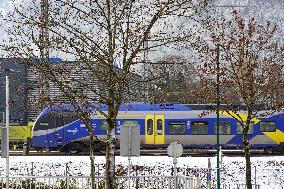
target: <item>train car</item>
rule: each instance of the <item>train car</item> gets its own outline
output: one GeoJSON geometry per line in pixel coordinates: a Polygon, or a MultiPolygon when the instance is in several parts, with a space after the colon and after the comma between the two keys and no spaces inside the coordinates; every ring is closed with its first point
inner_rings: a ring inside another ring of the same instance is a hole
{"type": "MultiPolygon", "coordinates": [[[[197,110],[189,105],[171,104],[159,104],[155,105],[145,104],[130,104],[126,105],[122,105],[118,114],[116,124],[115,133],[119,144],[120,128],[126,125],[136,125],[140,127],[140,136],[141,146],[155,148],[167,147],[171,142],[176,141],[182,144],[186,148],[213,148],[216,144],[216,113],[213,112],[202,117],[199,117],[205,110],[197,110]]],[[[87,128],[71,109],[69,104],[68,108],[47,108],[40,114],[35,123],[33,129],[32,146],[36,148],[47,148],[62,149],[66,151],[78,152],[88,147],[89,135],[87,128]]],[[[284,113],[278,113],[270,117],[254,119],[249,129],[248,136],[252,148],[281,148],[284,143],[284,113]]],[[[220,121],[220,143],[223,148],[241,148],[242,144],[242,128],[236,119],[221,112],[220,121]]],[[[92,117],[92,125],[94,133],[102,140],[106,138],[107,130],[106,119],[100,114],[95,111],[92,117]]],[[[107,107],[103,107],[102,111],[107,111],[107,107]]]]}
{"type": "MultiPolygon", "coordinates": [[[[27,143],[27,140],[31,139],[32,135],[32,129],[34,125],[34,122],[30,122],[26,124],[14,123],[10,123],[9,130],[9,141],[10,149],[22,149],[24,144],[27,143]]],[[[1,135],[2,129],[0,129],[0,141],[1,139],[1,135]]],[[[3,125],[2,126],[3,128],[3,125]]]]}

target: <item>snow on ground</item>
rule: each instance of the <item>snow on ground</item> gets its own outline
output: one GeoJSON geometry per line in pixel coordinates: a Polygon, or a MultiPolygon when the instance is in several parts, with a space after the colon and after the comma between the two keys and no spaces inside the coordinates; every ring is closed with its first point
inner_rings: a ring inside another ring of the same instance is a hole
{"type": "MultiPolygon", "coordinates": [[[[11,170],[10,174],[14,176],[19,175],[33,175],[37,176],[50,175],[66,175],[66,165],[68,170],[68,174],[74,176],[78,175],[83,176],[88,176],[90,173],[90,160],[88,156],[10,156],[10,166],[11,170]]],[[[255,181],[255,174],[256,176],[256,182],[262,186],[264,186],[260,188],[279,189],[284,187],[284,157],[252,157],[252,174],[253,184],[255,181]]],[[[172,166],[172,158],[164,156],[145,156],[141,157],[136,157],[130,158],[133,166],[132,173],[134,175],[172,175],[173,171],[172,166]]],[[[188,176],[198,176],[202,178],[203,183],[205,183],[208,170],[208,157],[182,157],[178,159],[178,174],[188,176]]],[[[244,157],[223,157],[223,170],[221,173],[222,183],[244,183],[245,174],[244,169],[245,161],[244,157]]],[[[116,157],[117,170],[118,169],[125,175],[128,162],[127,157],[116,157]]],[[[96,168],[97,175],[103,175],[104,156],[100,156],[95,158],[96,168]]],[[[1,176],[5,176],[5,159],[1,159],[0,164],[0,170],[1,176]]],[[[216,157],[210,157],[212,168],[216,167],[216,157]]],[[[215,179],[215,170],[212,170],[212,178],[215,179]]]]}

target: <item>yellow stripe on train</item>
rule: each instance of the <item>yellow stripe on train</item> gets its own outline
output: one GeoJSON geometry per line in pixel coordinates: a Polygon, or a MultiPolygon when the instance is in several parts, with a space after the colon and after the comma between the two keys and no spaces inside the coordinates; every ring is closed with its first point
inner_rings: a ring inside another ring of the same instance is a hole
{"type": "MultiPolygon", "coordinates": [[[[275,132],[261,132],[271,139],[277,144],[283,143],[284,141],[284,134],[281,130],[277,129],[276,130],[275,132]]],[[[241,121],[245,121],[247,120],[247,116],[244,114],[237,114],[233,112],[227,113],[229,112],[221,111],[220,113],[226,116],[235,118],[236,119],[240,121],[243,120],[241,121]]],[[[258,118],[253,118],[251,121],[255,122],[253,123],[255,124],[260,122],[262,120],[256,119],[258,118]]]]}
{"type": "Polygon", "coordinates": [[[276,130],[275,132],[263,132],[263,133],[274,141],[275,141],[275,143],[279,144],[284,142],[284,133],[281,131],[277,129],[276,130]]]}

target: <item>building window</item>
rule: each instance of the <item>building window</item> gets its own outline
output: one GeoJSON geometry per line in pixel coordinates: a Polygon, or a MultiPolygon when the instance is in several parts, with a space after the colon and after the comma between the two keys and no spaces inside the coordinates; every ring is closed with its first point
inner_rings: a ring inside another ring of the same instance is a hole
{"type": "Polygon", "coordinates": [[[275,132],[276,130],[276,123],[273,121],[261,121],[260,124],[260,131],[263,132],[275,132]]]}
{"type": "MultiPolygon", "coordinates": [[[[231,125],[232,125],[230,121],[220,121],[219,124],[219,134],[223,135],[227,135],[231,134],[231,125]]],[[[214,133],[217,134],[217,121],[215,121],[214,124],[214,133]]]]}
{"type": "Polygon", "coordinates": [[[182,121],[170,121],[169,124],[169,134],[172,135],[185,135],[186,133],[186,122],[182,121]]]}
{"type": "MultiPolygon", "coordinates": [[[[243,127],[238,121],[237,124],[237,134],[243,134],[243,127]]],[[[256,123],[252,122],[251,123],[249,126],[249,129],[247,134],[253,134],[254,132],[254,124],[256,123]]],[[[247,122],[242,123],[245,125],[246,123],[247,122]]]]}
{"type": "Polygon", "coordinates": [[[191,127],[191,134],[194,135],[207,135],[208,133],[208,122],[192,122],[191,127]]]}
{"type": "Polygon", "coordinates": [[[147,135],[152,135],[153,133],[153,120],[152,119],[148,119],[147,122],[147,135]]]}

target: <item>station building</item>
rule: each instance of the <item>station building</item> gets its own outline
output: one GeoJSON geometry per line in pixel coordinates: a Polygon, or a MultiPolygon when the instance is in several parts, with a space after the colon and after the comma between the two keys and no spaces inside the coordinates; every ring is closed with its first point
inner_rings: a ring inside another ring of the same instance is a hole
{"type": "MultiPolygon", "coordinates": [[[[43,107],[40,103],[40,98],[46,98],[51,99],[52,102],[61,103],[68,103],[68,99],[62,93],[56,85],[50,81],[43,83],[43,76],[40,75],[34,67],[25,65],[24,59],[11,59],[2,58],[0,61],[0,123],[4,122],[6,90],[5,89],[5,76],[9,73],[10,91],[10,122],[14,125],[23,125],[28,122],[34,121],[41,111],[43,107]]],[[[75,79],[75,80],[90,81],[89,85],[93,86],[98,91],[102,94],[105,93],[105,89],[102,83],[92,74],[90,70],[85,67],[83,62],[75,62],[62,61],[56,58],[54,59],[50,59],[50,63],[62,68],[62,70],[69,70],[66,74],[62,74],[62,79],[69,82],[75,79]]],[[[139,102],[143,101],[143,84],[139,81],[142,77],[136,74],[131,74],[132,79],[129,80],[123,94],[127,102],[139,102]]],[[[75,83],[71,86],[91,97],[95,97],[97,95],[75,83]]]]}

